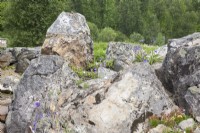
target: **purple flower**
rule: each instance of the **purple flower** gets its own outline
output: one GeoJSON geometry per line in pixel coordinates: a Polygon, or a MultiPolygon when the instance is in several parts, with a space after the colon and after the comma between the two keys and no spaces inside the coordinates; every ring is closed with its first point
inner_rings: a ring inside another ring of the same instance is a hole
{"type": "Polygon", "coordinates": [[[34,104],[34,105],[36,108],[40,106],[40,102],[38,101],[37,100],[34,104]]]}
{"type": "Polygon", "coordinates": [[[156,54],[158,54],[158,51],[156,50],[153,52],[156,54]]]}
{"type": "Polygon", "coordinates": [[[39,117],[41,120],[43,117],[43,113],[41,113],[39,117]]]}
{"type": "Polygon", "coordinates": [[[98,69],[94,68],[94,72],[98,71],[96,70],[98,69]]]}
{"type": "Polygon", "coordinates": [[[136,52],[141,50],[141,47],[137,45],[138,46],[134,46],[133,51],[133,52],[137,53],[136,52]]]}
{"type": "Polygon", "coordinates": [[[33,124],[33,131],[36,131],[36,127],[37,123],[36,120],[33,124]]]}
{"type": "Polygon", "coordinates": [[[149,61],[145,59],[146,60],[143,60],[144,63],[148,63],[149,61]]]}

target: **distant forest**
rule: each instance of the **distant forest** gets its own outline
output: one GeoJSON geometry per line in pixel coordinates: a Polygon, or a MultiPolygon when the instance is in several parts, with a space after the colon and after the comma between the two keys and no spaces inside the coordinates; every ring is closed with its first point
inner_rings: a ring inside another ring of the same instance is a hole
{"type": "Polygon", "coordinates": [[[0,37],[8,38],[12,46],[37,46],[41,45],[44,39],[47,28],[51,25],[56,18],[62,11],[77,12],[83,14],[86,18],[90,26],[94,41],[105,41],[105,39],[100,37],[106,34],[105,28],[115,31],[117,35],[113,39],[111,36],[111,40],[123,41],[127,38],[137,38],[139,35],[140,41],[149,44],[155,44],[156,39],[161,38],[166,42],[168,38],[177,38],[195,32],[200,31],[200,0],[9,0],[0,2],[0,37]]]}

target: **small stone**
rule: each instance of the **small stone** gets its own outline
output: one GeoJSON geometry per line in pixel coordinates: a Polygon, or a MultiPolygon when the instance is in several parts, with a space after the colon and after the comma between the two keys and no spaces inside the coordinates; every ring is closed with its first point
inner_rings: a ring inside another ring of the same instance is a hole
{"type": "Polygon", "coordinates": [[[109,79],[113,79],[111,78],[117,74],[118,73],[114,71],[103,67],[99,67],[98,70],[98,77],[100,78],[109,79]]]}
{"type": "Polygon", "coordinates": [[[1,116],[9,114],[8,113],[8,107],[6,106],[0,106],[0,114],[1,116]]]}
{"type": "Polygon", "coordinates": [[[200,128],[196,128],[194,131],[194,133],[200,133],[200,128]]]}
{"type": "Polygon", "coordinates": [[[1,121],[5,122],[7,114],[8,114],[8,107],[6,106],[0,106],[0,121],[1,121]]]}
{"type": "Polygon", "coordinates": [[[183,130],[187,129],[188,128],[192,128],[193,127],[195,123],[193,119],[191,118],[188,119],[183,121],[179,123],[179,127],[183,130]]]}
{"type": "Polygon", "coordinates": [[[0,105],[6,106],[10,104],[11,104],[12,101],[11,98],[6,98],[8,99],[1,99],[0,101],[0,105]]]}
{"type": "Polygon", "coordinates": [[[160,124],[158,126],[150,130],[148,133],[163,133],[165,131],[171,131],[171,129],[170,128],[165,126],[166,125],[160,124]]]}
{"type": "Polygon", "coordinates": [[[5,124],[4,124],[0,122],[0,133],[5,133],[5,124]]]}
{"type": "Polygon", "coordinates": [[[198,116],[194,118],[197,120],[200,124],[200,116],[198,116]]]}

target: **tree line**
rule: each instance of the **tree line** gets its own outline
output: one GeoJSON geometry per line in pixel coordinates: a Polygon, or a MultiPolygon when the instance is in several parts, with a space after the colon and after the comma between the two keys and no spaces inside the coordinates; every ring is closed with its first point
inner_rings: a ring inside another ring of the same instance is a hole
{"type": "Polygon", "coordinates": [[[91,29],[94,40],[105,41],[109,40],[111,38],[105,39],[104,34],[107,38],[110,34],[112,40],[122,41],[128,38],[134,41],[141,41],[150,44],[164,43],[167,39],[180,37],[195,32],[200,31],[200,0],[18,0],[14,1],[9,0],[0,2],[0,37],[8,38],[10,42],[13,46],[40,46],[43,42],[47,28],[52,24],[61,11],[78,12],[85,16],[91,29]]]}

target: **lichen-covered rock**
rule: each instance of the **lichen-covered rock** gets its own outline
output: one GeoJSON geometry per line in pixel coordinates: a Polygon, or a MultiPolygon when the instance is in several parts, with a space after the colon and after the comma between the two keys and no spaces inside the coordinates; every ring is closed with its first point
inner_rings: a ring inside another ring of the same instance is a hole
{"type": "Polygon", "coordinates": [[[52,55],[50,56],[41,56],[38,58],[31,61],[31,63],[24,73],[22,78],[15,91],[14,92],[14,98],[12,103],[9,109],[9,113],[7,117],[6,124],[7,133],[24,133],[32,127],[33,130],[38,133],[43,132],[47,132],[53,127],[54,130],[57,129],[56,120],[61,118],[55,113],[59,111],[59,108],[57,104],[58,98],[61,92],[66,89],[73,88],[74,84],[74,80],[79,79],[76,76],[68,66],[68,63],[65,63],[63,59],[58,56],[52,55]]]}
{"type": "MultiPolygon", "coordinates": [[[[16,66],[16,72],[18,73],[22,73],[26,70],[30,63],[32,59],[34,59],[38,57],[39,57],[41,48],[39,47],[35,47],[37,48],[22,48],[16,56],[17,61],[16,66]]],[[[17,53],[17,49],[12,49],[15,50],[15,54],[17,53]]],[[[14,54],[14,51],[13,52],[14,54]]]]}
{"type": "Polygon", "coordinates": [[[143,123],[151,114],[160,114],[166,110],[172,108],[174,104],[167,95],[161,83],[157,78],[154,71],[148,63],[138,63],[121,73],[121,75],[114,75],[107,79],[104,78],[94,79],[84,82],[87,84],[87,88],[76,85],[75,81],[80,80],[71,70],[61,57],[57,56],[40,56],[39,58],[32,60],[30,65],[26,70],[14,93],[14,99],[9,110],[6,122],[7,132],[10,133],[16,132],[23,133],[31,129],[38,133],[60,132],[61,133],[68,129],[78,133],[132,133],[137,130],[138,124],[143,123]]]}
{"type": "Polygon", "coordinates": [[[101,78],[109,79],[118,74],[117,73],[117,72],[114,71],[103,67],[99,67],[98,70],[98,77],[101,78]]]}
{"type": "Polygon", "coordinates": [[[11,52],[7,51],[1,51],[0,54],[0,68],[3,68],[8,66],[13,62],[14,58],[11,52]]]}
{"type": "Polygon", "coordinates": [[[8,48],[2,51],[1,50],[0,59],[0,67],[3,68],[1,67],[6,67],[10,65],[14,65],[15,63],[16,67],[16,72],[19,73],[23,73],[26,69],[30,63],[31,60],[36,58],[40,55],[41,47],[30,48],[22,47],[16,47],[12,48],[8,48]]]}
{"type": "Polygon", "coordinates": [[[5,124],[4,124],[0,122],[0,133],[6,133],[5,130],[5,124]]]}
{"type": "Polygon", "coordinates": [[[195,33],[179,39],[173,39],[169,42],[168,47],[168,52],[165,59],[163,63],[162,70],[163,71],[161,79],[164,85],[169,91],[173,93],[176,103],[181,107],[183,107],[188,110],[187,104],[184,98],[185,95],[189,87],[194,86],[200,84],[200,55],[200,33],[195,33]]]}
{"type": "Polygon", "coordinates": [[[179,127],[183,130],[186,130],[188,128],[193,128],[195,124],[195,121],[191,118],[188,119],[183,121],[179,123],[179,127]]]}
{"type": "Polygon", "coordinates": [[[82,133],[133,133],[133,131],[137,130],[137,125],[142,122],[152,114],[159,114],[165,110],[172,107],[174,105],[165,92],[160,81],[157,78],[154,72],[148,63],[143,63],[139,64],[136,64],[129,69],[124,72],[120,77],[117,77],[112,80],[101,79],[100,82],[93,82],[93,87],[88,81],[88,85],[91,87],[84,93],[79,95],[80,98],[75,100],[76,105],[76,109],[72,106],[73,105],[69,100],[66,104],[66,106],[63,110],[63,118],[67,118],[67,120],[73,122],[68,125],[77,132],[82,133]]]}
{"type": "Polygon", "coordinates": [[[15,76],[5,76],[7,77],[3,77],[0,81],[0,92],[7,93],[12,93],[13,91],[16,87],[19,82],[20,78],[15,76]]]}
{"type": "Polygon", "coordinates": [[[127,43],[117,42],[110,42],[107,49],[106,54],[106,60],[114,60],[114,69],[115,71],[119,71],[124,69],[127,68],[132,65],[134,60],[135,60],[135,51],[137,46],[132,45],[127,43]]]}
{"type": "Polygon", "coordinates": [[[90,36],[90,30],[86,22],[86,20],[84,16],[78,13],[70,13],[62,12],[58,17],[55,22],[51,25],[47,31],[46,38],[42,47],[42,54],[56,54],[61,56],[67,60],[73,65],[78,66],[78,67],[85,66],[87,61],[91,61],[93,58],[93,44],[92,40],[90,36]]]}
{"type": "Polygon", "coordinates": [[[194,116],[196,119],[196,120],[200,122],[200,88],[196,86],[192,86],[194,87],[190,87],[187,92],[185,96],[185,98],[192,112],[191,112],[194,116]]]}

